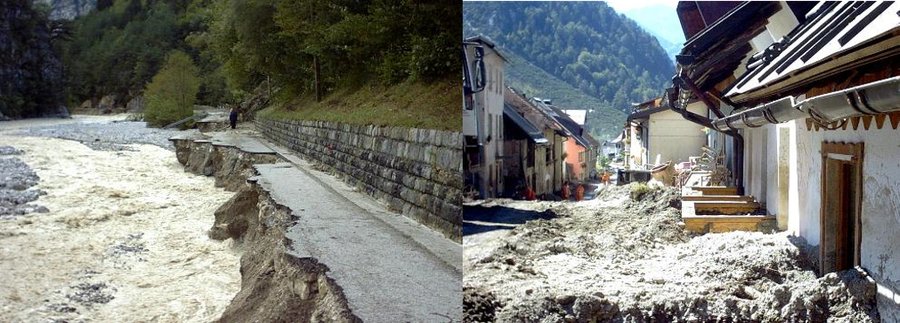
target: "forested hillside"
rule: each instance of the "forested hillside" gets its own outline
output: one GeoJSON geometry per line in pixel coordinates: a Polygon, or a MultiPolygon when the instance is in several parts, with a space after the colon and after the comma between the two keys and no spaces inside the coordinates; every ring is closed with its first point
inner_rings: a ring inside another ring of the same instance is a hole
{"type": "Polygon", "coordinates": [[[504,52],[505,57],[509,60],[510,68],[506,68],[506,75],[507,85],[511,86],[529,97],[537,97],[551,99],[554,105],[567,109],[580,109],[595,110],[587,115],[588,130],[601,139],[616,135],[621,130],[626,113],[616,109],[609,108],[608,104],[595,97],[588,95],[574,87],[529,62],[513,52],[504,52]]]}
{"type": "MultiPolygon", "coordinates": [[[[641,102],[659,95],[674,73],[673,64],[654,37],[645,32],[634,22],[619,14],[602,2],[464,2],[464,34],[468,36],[482,34],[492,39],[504,50],[514,53],[587,95],[597,98],[604,106],[586,106],[573,108],[595,109],[596,119],[617,119],[616,124],[624,121],[623,113],[609,113],[609,108],[627,112],[633,102],[641,102]]],[[[534,95],[550,97],[560,103],[560,96],[552,93],[534,95]]],[[[611,132],[591,129],[594,133],[606,138],[611,132]]],[[[514,64],[509,69],[515,70],[521,67],[514,64]]]]}
{"type": "Polygon", "coordinates": [[[435,4],[413,4],[409,1],[362,3],[354,1],[336,1],[332,2],[280,0],[166,1],[117,0],[105,7],[99,2],[97,11],[74,21],[74,39],[63,44],[73,100],[84,100],[113,92],[126,95],[139,91],[159,69],[168,52],[174,49],[189,51],[204,77],[200,101],[209,104],[228,99],[227,84],[234,93],[250,91],[268,78],[278,87],[296,94],[312,88],[314,60],[318,59],[322,83],[332,87],[342,79],[372,78],[389,83],[414,78],[426,80],[445,76],[450,70],[445,62],[456,59],[452,46],[459,33],[448,27],[455,19],[441,19],[459,15],[458,7],[435,4]]]}
{"type": "MultiPolygon", "coordinates": [[[[35,101],[41,94],[62,97],[70,108],[85,105],[96,107],[110,97],[118,107],[143,94],[171,55],[187,54],[187,64],[195,67],[199,85],[196,103],[208,105],[237,102],[249,96],[262,86],[277,99],[287,102],[299,97],[312,95],[317,80],[322,97],[342,88],[366,86],[390,86],[403,83],[459,82],[458,53],[462,12],[460,4],[431,1],[274,0],[97,0],[92,11],[73,20],[54,21],[48,18],[49,6],[33,10],[29,0],[16,0],[17,5],[35,13],[14,21],[37,31],[26,35],[12,34],[16,44],[41,44],[62,59],[61,80],[54,86],[17,99],[18,105],[35,101]],[[52,36],[49,29],[58,26],[63,37],[52,36]],[[42,37],[39,41],[23,39],[27,37],[42,37]]],[[[82,7],[83,1],[50,1],[54,8],[82,7]]],[[[166,88],[166,84],[152,84],[156,88],[166,88]]],[[[27,66],[41,65],[43,61],[36,61],[27,66]]],[[[16,113],[23,116],[37,115],[33,113],[16,113]]],[[[23,51],[10,49],[9,54],[23,51]]],[[[24,111],[35,110],[25,105],[24,111]]]]}
{"type": "Polygon", "coordinates": [[[668,54],[670,59],[674,60],[674,56],[681,50],[685,39],[679,19],[674,6],[660,5],[650,5],[642,7],[635,8],[621,13],[638,23],[642,27],[650,34],[654,35],[668,54]]]}

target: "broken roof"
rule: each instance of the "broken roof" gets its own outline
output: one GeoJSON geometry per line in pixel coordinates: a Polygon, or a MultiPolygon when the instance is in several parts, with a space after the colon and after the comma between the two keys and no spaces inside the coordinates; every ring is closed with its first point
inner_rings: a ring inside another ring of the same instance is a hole
{"type": "Polygon", "coordinates": [[[751,62],[757,64],[733,84],[726,92],[725,96],[731,98],[736,102],[747,101],[752,94],[764,95],[789,90],[803,82],[808,83],[860,65],[868,59],[878,59],[897,54],[900,41],[897,31],[900,27],[900,17],[897,13],[900,8],[900,3],[892,2],[863,2],[822,2],[812,10],[808,20],[798,26],[780,42],[767,48],[768,53],[761,58],[762,62],[751,62]]]}

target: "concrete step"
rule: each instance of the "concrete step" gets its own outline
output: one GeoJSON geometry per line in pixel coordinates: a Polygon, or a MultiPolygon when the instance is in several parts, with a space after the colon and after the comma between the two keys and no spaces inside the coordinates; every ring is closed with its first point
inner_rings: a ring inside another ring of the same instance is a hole
{"type": "Polygon", "coordinates": [[[289,163],[254,165],[259,175],[251,179],[268,192],[276,203],[289,209],[299,219],[286,233],[295,256],[314,258],[329,268],[327,275],[341,287],[353,313],[365,322],[418,322],[461,321],[462,305],[462,273],[459,267],[452,264],[454,254],[462,256],[461,246],[424,226],[402,216],[373,210],[371,205],[358,205],[355,200],[372,200],[368,196],[354,190],[334,177],[324,177],[312,170],[289,163]]]}

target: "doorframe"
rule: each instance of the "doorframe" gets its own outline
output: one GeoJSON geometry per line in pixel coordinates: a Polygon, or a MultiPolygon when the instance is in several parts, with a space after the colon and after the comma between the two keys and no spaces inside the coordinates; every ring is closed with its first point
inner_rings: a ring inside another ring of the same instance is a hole
{"type": "MultiPolygon", "coordinates": [[[[863,181],[864,143],[848,143],[827,141],[823,141],[821,150],[822,160],[820,194],[820,198],[826,197],[826,171],[828,159],[839,160],[844,163],[853,165],[855,169],[855,173],[858,179],[855,186],[856,194],[853,202],[855,206],[854,213],[854,229],[853,238],[855,247],[854,250],[853,262],[856,266],[860,265],[861,241],[861,210],[863,194],[863,181]],[[843,155],[851,157],[849,161],[843,159],[829,158],[829,154],[843,155]]],[[[825,222],[825,203],[823,199],[820,204],[820,229],[819,268],[820,274],[825,275],[825,251],[824,244],[826,231],[825,222]]]]}

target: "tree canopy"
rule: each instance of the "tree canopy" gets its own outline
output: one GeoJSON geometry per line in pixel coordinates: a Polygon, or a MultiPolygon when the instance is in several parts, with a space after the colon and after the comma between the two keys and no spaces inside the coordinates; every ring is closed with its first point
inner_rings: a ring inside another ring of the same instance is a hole
{"type": "Polygon", "coordinates": [[[203,36],[221,63],[230,85],[237,90],[249,90],[266,79],[270,79],[288,93],[295,94],[312,90],[314,83],[314,62],[319,61],[320,81],[326,89],[373,79],[384,84],[391,84],[410,79],[428,81],[450,77],[459,73],[456,65],[458,41],[461,37],[461,9],[458,3],[439,1],[386,0],[364,1],[337,0],[333,1],[298,0],[225,0],[215,4],[208,34],[203,36]]]}
{"type": "Polygon", "coordinates": [[[193,115],[193,108],[200,85],[200,79],[198,75],[198,69],[194,64],[190,56],[183,52],[175,50],[169,53],[165,63],[161,69],[147,86],[144,94],[147,104],[144,117],[150,126],[162,126],[193,115]]]}

